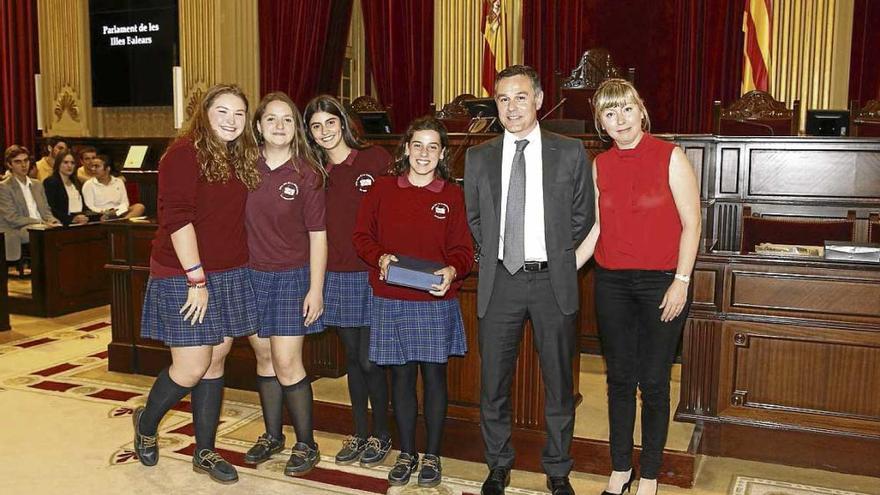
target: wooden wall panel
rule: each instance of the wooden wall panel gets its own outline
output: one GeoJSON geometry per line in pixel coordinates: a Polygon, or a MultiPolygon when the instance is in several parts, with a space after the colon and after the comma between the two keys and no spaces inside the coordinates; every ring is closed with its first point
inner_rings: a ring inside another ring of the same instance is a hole
{"type": "Polygon", "coordinates": [[[749,187],[748,195],[770,195],[824,197],[846,196],[880,198],[880,155],[875,151],[797,150],[771,150],[753,149],[751,152],[748,183],[749,187]]]}
{"type": "Polygon", "coordinates": [[[742,265],[730,269],[728,284],[729,299],[724,301],[724,310],[750,314],[756,314],[786,317],[810,317],[836,321],[854,321],[880,324],[880,275],[875,272],[863,272],[848,270],[828,270],[818,273],[808,267],[791,267],[782,272],[767,266],[742,265]]]}

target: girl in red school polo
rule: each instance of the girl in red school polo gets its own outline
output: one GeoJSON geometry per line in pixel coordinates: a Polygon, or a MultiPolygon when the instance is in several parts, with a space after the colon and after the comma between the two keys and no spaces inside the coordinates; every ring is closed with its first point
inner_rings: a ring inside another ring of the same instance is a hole
{"type": "Polygon", "coordinates": [[[325,311],[322,317],[325,325],[336,327],[345,347],[347,366],[347,380],[355,433],[345,439],[334,460],[339,464],[358,462],[365,467],[379,465],[385,458],[392,447],[388,423],[388,393],[387,370],[369,361],[370,324],[372,295],[368,278],[368,265],[357,256],[351,240],[357,213],[363,197],[379,177],[386,174],[392,160],[390,154],[381,146],[371,146],[362,140],[342,104],[330,95],[322,95],[310,100],[304,111],[304,119],[308,127],[308,140],[328,174],[326,217],[329,252],[324,295],[325,311]],[[368,402],[372,409],[372,432],[368,427],[368,402]]]}
{"type": "Polygon", "coordinates": [[[432,487],[441,483],[440,447],[447,406],[447,361],[449,356],[465,354],[466,346],[462,316],[456,294],[473,263],[473,246],[466,219],[463,191],[450,180],[447,131],[441,122],[431,117],[423,117],[411,123],[399,145],[391,177],[379,178],[361,204],[353,237],[355,247],[360,257],[370,265],[370,283],[373,295],[369,357],[376,364],[390,367],[392,375],[392,402],[399,433],[401,452],[388,476],[391,485],[405,485],[419,465],[419,457],[415,447],[415,433],[417,413],[416,380],[420,369],[423,382],[427,446],[418,477],[419,486],[432,487]],[[388,284],[385,280],[389,266],[399,255],[436,262],[445,266],[433,273],[442,277],[442,281],[429,292],[388,284]]]}
{"type": "Polygon", "coordinates": [[[261,176],[260,186],[249,194],[245,216],[250,258],[249,267],[260,323],[258,333],[250,339],[257,358],[257,383],[266,431],[246,454],[245,461],[251,464],[262,463],[285,447],[285,438],[282,432],[283,404],[287,407],[297,438],[284,471],[288,476],[302,476],[309,472],[321,458],[313,436],[312,417],[313,392],[303,364],[302,352],[305,335],[323,331],[323,286],[327,255],[327,239],[325,230],[324,173],[307,143],[302,119],[293,101],[282,92],[267,94],[256,108],[254,120],[255,133],[261,145],[256,167],[261,176]]]}

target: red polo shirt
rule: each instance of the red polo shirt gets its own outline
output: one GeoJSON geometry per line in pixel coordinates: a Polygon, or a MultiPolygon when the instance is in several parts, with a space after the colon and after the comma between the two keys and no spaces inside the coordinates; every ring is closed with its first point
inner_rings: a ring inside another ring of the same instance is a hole
{"type": "Polygon", "coordinates": [[[328,245],[328,271],[346,272],[365,271],[369,268],[358,256],[352,243],[352,236],[359,207],[364,196],[378,178],[386,174],[392,162],[390,154],[381,146],[372,146],[362,150],[353,149],[347,158],[340,164],[332,164],[327,167],[329,173],[326,210],[328,245]]]}
{"type": "Polygon", "coordinates": [[[249,267],[265,271],[279,271],[303,267],[309,263],[309,232],[325,230],[325,210],[324,191],[317,173],[306,164],[299,161],[296,166],[290,161],[271,171],[262,155],[258,160],[256,166],[261,175],[260,187],[249,193],[247,200],[246,221],[250,258],[249,267]]]}
{"type": "Polygon", "coordinates": [[[380,178],[366,195],[359,210],[353,240],[357,252],[370,268],[370,282],[375,296],[406,300],[436,300],[440,299],[426,292],[388,284],[378,278],[378,259],[385,253],[405,255],[450,265],[456,269],[457,279],[442,299],[451,299],[455,297],[463,279],[467,276],[472,266],[474,254],[471,235],[467,224],[463,192],[459,186],[437,179],[425,187],[413,187],[405,176],[380,178]]]}
{"type": "Polygon", "coordinates": [[[229,180],[225,183],[210,183],[201,178],[195,148],[189,138],[181,138],[171,144],[160,161],[158,179],[158,228],[152,245],[151,260],[151,276],[164,277],[184,274],[170,239],[171,234],[191,223],[195,229],[201,263],[207,272],[221,271],[245,265],[249,261],[244,221],[245,204],[247,196],[246,186],[231,171],[229,180]]]}

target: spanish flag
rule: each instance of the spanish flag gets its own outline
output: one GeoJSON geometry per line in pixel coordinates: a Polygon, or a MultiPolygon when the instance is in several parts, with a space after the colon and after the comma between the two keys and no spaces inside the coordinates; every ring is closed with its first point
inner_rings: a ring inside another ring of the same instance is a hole
{"type": "Polygon", "coordinates": [[[484,37],[485,41],[483,53],[482,86],[489,95],[493,95],[495,75],[508,66],[507,47],[506,24],[503,17],[503,0],[485,0],[483,9],[484,25],[484,37]]]}
{"type": "Polygon", "coordinates": [[[746,9],[744,13],[743,30],[745,34],[744,51],[744,61],[742,87],[742,94],[755,90],[769,91],[769,75],[771,35],[773,12],[773,0],[746,0],[746,9]]]}

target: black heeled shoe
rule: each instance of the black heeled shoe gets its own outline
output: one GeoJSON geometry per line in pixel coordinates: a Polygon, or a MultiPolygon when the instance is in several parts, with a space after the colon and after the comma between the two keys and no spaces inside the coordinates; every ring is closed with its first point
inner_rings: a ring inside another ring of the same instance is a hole
{"type": "Polygon", "coordinates": [[[625,483],[623,485],[619,494],[616,494],[603,490],[602,495],[622,495],[623,493],[630,492],[631,486],[635,479],[635,470],[631,468],[631,472],[629,480],[625,483]]]}

